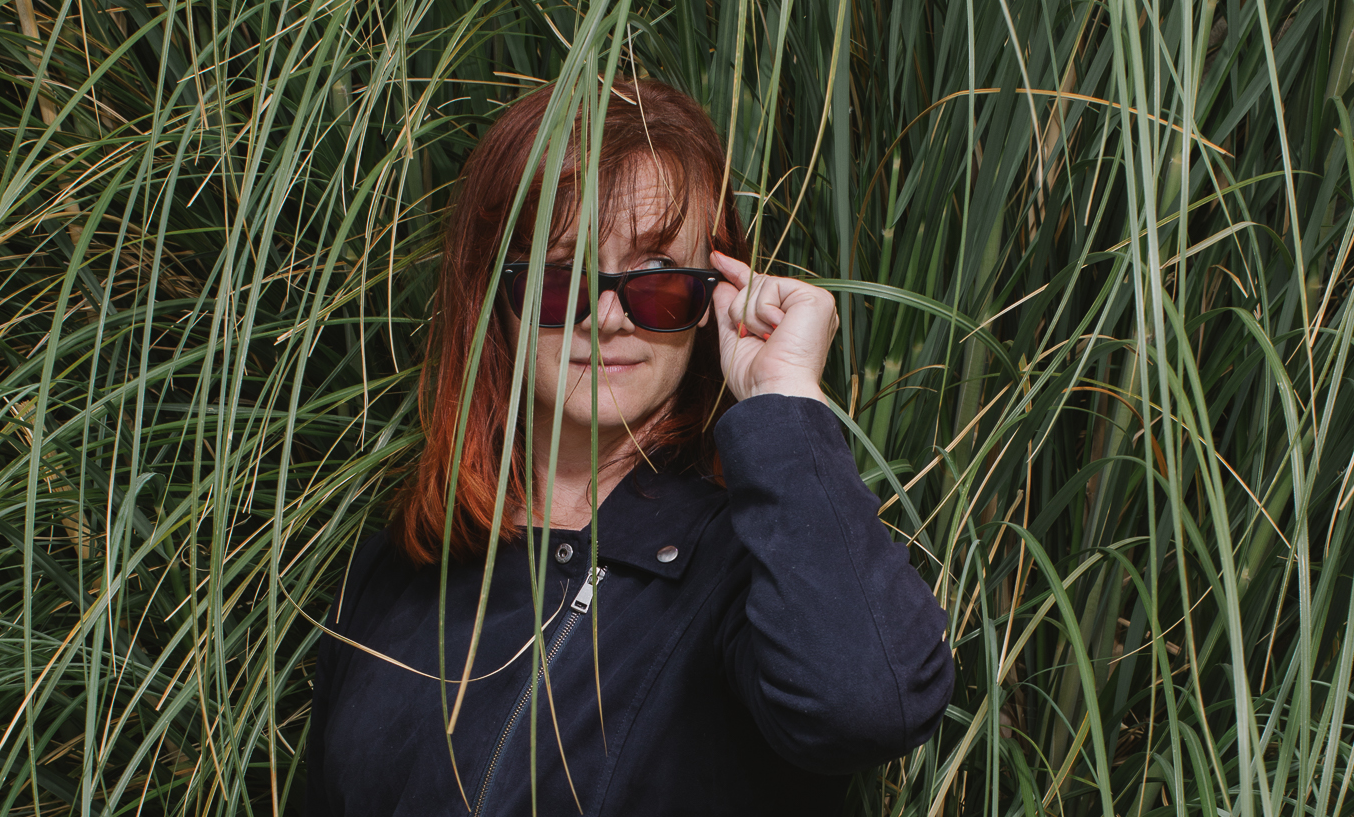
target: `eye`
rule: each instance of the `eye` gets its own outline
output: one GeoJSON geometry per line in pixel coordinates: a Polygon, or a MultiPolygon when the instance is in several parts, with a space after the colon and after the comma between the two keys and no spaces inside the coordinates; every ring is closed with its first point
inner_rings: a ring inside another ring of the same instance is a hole
{"type": "Polygon", "coordinates": [[[677,266],[672,259],[665,256],[657,256],[644,261],[641,265],[635,268],[641,270],[665,268],[677,266]]]}

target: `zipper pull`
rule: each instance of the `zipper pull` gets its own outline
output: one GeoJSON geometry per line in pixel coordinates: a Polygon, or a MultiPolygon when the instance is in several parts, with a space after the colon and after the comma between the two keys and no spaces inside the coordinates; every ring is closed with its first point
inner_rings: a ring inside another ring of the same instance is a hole
{"type": "Polygon", "coordinates": [[[571,609],[579,613],[587,613],[590,608],[594,594],[594,587],[601,582],[607,573],[607,569],[603,565],[591,569],[588,577],[571,604],[571,609]]]}

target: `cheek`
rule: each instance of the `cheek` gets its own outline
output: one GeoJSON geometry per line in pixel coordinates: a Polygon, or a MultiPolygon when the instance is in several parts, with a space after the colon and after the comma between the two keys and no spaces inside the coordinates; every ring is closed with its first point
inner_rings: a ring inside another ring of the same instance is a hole
{"type": "Polygon", "coordinates": [[[694,345],[694,331],[685,333],[684,342],[673,344],[664,348],[661,357],[662,361],[660,378],[665,391],[664,398],[671,395],[684,376],[689,365],[694,345]]]}
{"type": "Polygon", "coordinates": [[[538,389],[553,386],[558,378],[562,345],[562,339],[558,331],[546,330],[541,330],[537,340],[535,360],[535,379],[538,389]]]}

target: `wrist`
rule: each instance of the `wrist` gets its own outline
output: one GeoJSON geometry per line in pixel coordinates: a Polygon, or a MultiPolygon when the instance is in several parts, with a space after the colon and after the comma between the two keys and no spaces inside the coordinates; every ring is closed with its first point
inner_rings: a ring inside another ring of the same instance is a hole
{"type": "Polygon", "coordinates": [[[810,398],[827,405],[828,401],[817,382],[810,382],[794,380],[785,380],[754,384],[748,393],[738,399],[742,400],[765,394],[775,394],[785,396],[810,398]]]}

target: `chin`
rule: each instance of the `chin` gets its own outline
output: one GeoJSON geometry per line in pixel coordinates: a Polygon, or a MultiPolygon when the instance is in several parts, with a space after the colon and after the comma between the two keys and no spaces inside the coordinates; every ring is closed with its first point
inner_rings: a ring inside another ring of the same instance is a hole
{"type": "Polygon", "coordinates": [[[627,427],[633,432],[637,431],[646,418],[637,417],[632,413],[627,413],[627,417],[613,410],[608,412],[600,412],[598,416],[598,426],[600,432],[623,430],[627,427]]]}
{"type": "MultiPolygon", "coordinates": [[[[623,433],[627,427],[633,433],[637,433],[657,411],[657,407],[643,407],[617,406],[607,401],[597,413],[597,422],[599,433],[605,436],[614,433],[623,433]]],[[[591,429],[592,415],[588,410],[571,411],[566,409],[566,421],[581,429],[591,429]]],[[[599,399],[606,401],[606,394],[600,394],[599,399]]]]}

